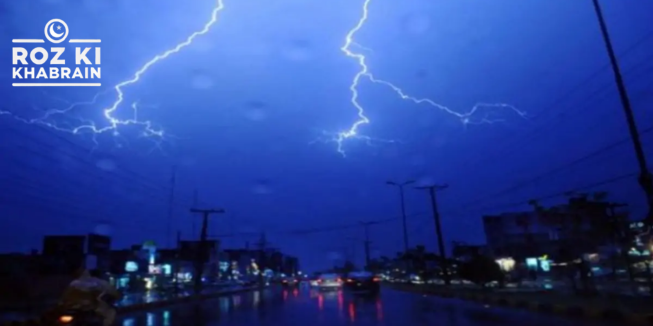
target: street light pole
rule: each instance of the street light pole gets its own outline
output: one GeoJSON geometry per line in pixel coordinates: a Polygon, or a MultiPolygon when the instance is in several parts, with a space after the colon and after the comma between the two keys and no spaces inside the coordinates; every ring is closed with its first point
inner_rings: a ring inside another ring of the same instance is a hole
{"type": "Polygon", "coordinates": [[[639,133],[629,98],[621,72],[617,58],[615,54],[599,0],[592,0],[608,55],[610,60],[616,84],[618,89],[623,110],[626,116],[630,134],[637,158],[640,171],[640,175],[638,181],[644,191],[647,198],[648,210],[647,220],[650,227],[653,223],[653,179],[647,165],[646,157],[640,140],[639,133]]]}
{"type": "Polygon", "coordinates": [[[364,229],[364,234],[365,238],[364,242],[365,262],[365,266],[364,270],[370,270],[371,255],[370,254],[370,246],[371,242],[369,236],[369,226],[376,224],[376,222],[360,222],[364,229]]]}
{"type": "Polygon", "coordinates": [[[404,251],[406,254],[409,250],[408,236],[407,225],[407,219],[405,207],[404,186],[406,186],[414,183],[414,180],[409,180],[402,183],[398,183],[391,181],[387,181],[386,184],[389,185],[394,186],[399,188],[402,219],[403,229],[404,251]]]}

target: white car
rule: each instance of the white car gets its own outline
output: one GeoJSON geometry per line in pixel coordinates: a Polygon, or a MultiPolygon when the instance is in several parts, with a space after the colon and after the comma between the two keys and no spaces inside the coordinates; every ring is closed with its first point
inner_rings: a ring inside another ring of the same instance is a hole
{"type": "Polygon", "coordinates": [[[343,283],[338,274],[323,274],[318,278],[316,286],[317,288],[322,290],[322,289],[326,290],[331,289],[339,289],[342,287],[342,283],[343,283]]]}

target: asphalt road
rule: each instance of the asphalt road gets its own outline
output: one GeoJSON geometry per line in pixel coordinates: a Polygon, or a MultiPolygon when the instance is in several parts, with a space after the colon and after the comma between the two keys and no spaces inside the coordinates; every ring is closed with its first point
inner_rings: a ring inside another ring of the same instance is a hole
{"type": "Polygon", "coordinates": [[[313,290],[303,288],[295,291],[286,291],[279,289],[267,289],[262,292],[253,292],[234,295],[206,301],[200,306],[188,305],[118,317],[117,326],[210,326],[217,325],[232,326],[255,325],[278,326],[326,325],[330,326],[345,325],[432,326],[488,326],[492,325],[567,326],[618,326],[618,323],[609,323],[570,319],[525,311],[486,306],[469,302],[416,295],[384,289],[378,297],[362,297],[340,292],[319,293],[313,290]]]}

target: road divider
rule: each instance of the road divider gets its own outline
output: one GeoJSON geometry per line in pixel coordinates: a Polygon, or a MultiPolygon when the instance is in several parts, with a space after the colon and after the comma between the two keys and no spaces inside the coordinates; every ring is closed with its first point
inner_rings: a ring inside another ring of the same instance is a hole
{"type": "Polygon", "coordinates": [[[494,291],[490,289],[450,287],[439,285],[424,285],[389,283],[385,283],[384,287],[396,290],[434,296],[459,299],[497,306],[526,309],[539,312],[552,313],[573,317],[598,319],[615,321],[632,325],[653,325],[653,299],[649,298],[619,297],[584,297],[544,290],[538,291],[494,291]]]}
{"type": "MultiPolygon", "coordinates": [[[[118,307],[118,315],[133,313],[166,307],[181,304],[192,303],[198,298],[192,294],[190,295],[185,295],[172,298],[132,304],[118,307]]],[[[254,287],[242,287],[222,290],[210,293],[204,293],[199,295],[199,300],[206,300],[256,290],[260,289],[260,287],[256,286],[254,287]]],[[[22,320],[11,321],[0,324],[3,326],[39,326],[44,325],[43,318],[39,317],[22,320]]]]}

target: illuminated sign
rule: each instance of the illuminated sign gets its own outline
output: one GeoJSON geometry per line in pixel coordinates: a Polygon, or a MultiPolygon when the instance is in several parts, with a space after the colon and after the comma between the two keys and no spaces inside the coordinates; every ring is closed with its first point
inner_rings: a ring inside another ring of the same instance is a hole
{"type": "Polygon", "coordinates": [[[125,265],[125,271],[128,272],[134,272],[138,271],[138,264],[135,262],[131,261],[127,261],[125,265]]]}
{"type": "Polygon", "coordinates": [[[162,266],[163,274],[166,275],[171,275],[172,273],[172,268],[170,264],[163,264],[162,266]]]}
{"type": "Polygon", "coordinates": [[[149,266],[148,270],[149,274],[161,274],[162,270],[161,266],[157,265],[149,265],[149,266]]]}

